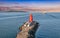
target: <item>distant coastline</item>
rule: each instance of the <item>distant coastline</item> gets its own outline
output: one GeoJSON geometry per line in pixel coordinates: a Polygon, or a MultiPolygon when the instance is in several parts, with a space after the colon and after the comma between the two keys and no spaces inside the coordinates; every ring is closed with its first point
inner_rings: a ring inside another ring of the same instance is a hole
{"type": "Polygon", "coordinates": [[[31,12],[29,11],[36,12],[40,12],[44,13],[49,12],[60,12],[60,8],[59,7],[53,8],[32,8],[24,7],[26,8],[22,7],[15,6],[13,7],[1,7],[0,5],[0,12],[31,12]]]}
{"type": "Polygon", "coordinates": [[[0,11],[0,13],[44,13],[42,14],[49,13],[60,13],[60,11],[0,11]]]}

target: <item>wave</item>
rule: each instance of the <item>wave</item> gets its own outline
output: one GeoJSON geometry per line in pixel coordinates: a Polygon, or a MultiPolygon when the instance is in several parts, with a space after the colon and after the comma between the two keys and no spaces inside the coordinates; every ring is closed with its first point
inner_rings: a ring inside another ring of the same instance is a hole
{"type": "Polygon", "coordinates": [[[29,15],[24,15],[26,16],[16,16],[8,17],[0,18],[0,20],[2,20],[14,18],[26,17],[29,15]]]}

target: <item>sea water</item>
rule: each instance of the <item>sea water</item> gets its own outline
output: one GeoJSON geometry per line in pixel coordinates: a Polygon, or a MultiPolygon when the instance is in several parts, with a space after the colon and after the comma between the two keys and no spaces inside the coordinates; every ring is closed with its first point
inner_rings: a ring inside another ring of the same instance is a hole
{"type": "MultiPolygon", "coordinates": [[[[40,25],[35,35],[36,35],[36,38],[60,38],[60,13],[48,13],[44,14],[40,13],[32,13],[33,17],[35,21],[39,22],[40,25]]],[[[7,12],[9,13],[3,12],[4,13],[0,12],[0,38],[16,38],[16,34],[19,32],[19,28],[24,22],[28,21],[29,17],[29,14],[31,13],[24,13],[18,12],[20,13],[14,12],[7,12]]]]}

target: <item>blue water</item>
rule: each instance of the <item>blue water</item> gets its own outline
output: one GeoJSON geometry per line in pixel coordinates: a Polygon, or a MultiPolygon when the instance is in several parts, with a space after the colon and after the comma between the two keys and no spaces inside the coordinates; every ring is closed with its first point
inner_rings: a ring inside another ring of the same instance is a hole
{"type": "MultiPolygon", "coordinates": [[[[35,21],[39,22],[40,24],[40,25],[36,33],[36,38],[60,38],[60,13],[48,13],[44,14],[40,13],[32,13],[35,21]]],[[[0,38],[15,38],[17,33],[19,32],[19,26],[20,26],[29,19],[28,16],[29,18],[29,13],[12,13],[14,12],[10,13],[1,13],[0,11],[0,38]]]]}

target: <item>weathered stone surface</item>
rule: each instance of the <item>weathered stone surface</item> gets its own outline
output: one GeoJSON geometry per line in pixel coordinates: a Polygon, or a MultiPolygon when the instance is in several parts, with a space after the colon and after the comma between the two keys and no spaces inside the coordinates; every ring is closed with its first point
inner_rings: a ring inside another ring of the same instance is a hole
{"type": "MultiPolygon", "coordinates": [[[[39,23],[34,21],[30,24],[29,28],[28,26],[24,26],[26,23],[22,25],[19,29],[22,31],[18,33],[16,38],[35,38],[35,33],[39,25],[39,23]]],[[[28,25],[28,24],[27,23],[27,25],[28,25]]]]}

